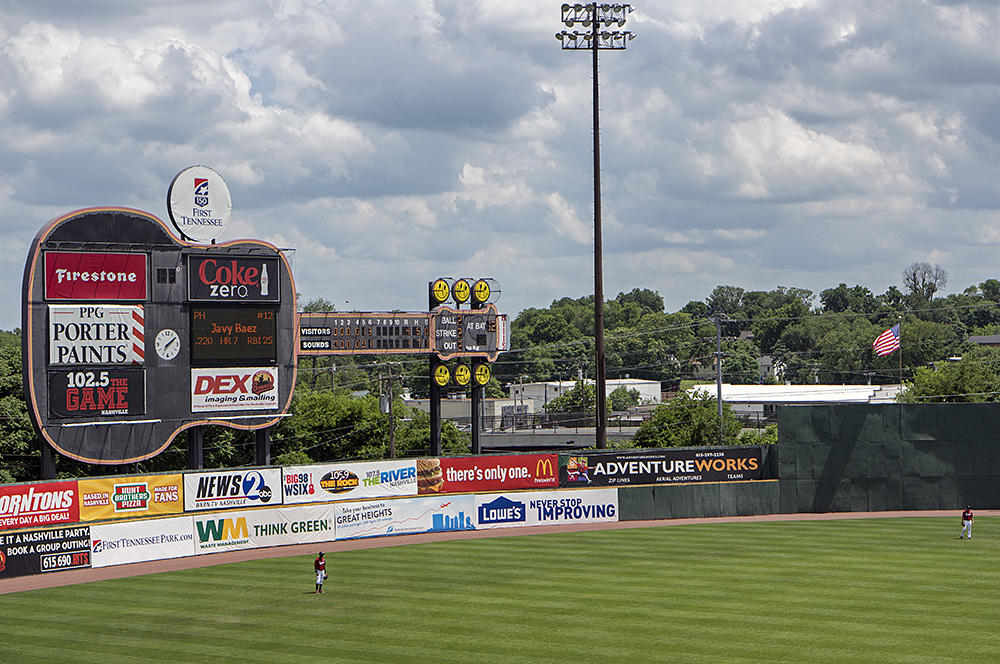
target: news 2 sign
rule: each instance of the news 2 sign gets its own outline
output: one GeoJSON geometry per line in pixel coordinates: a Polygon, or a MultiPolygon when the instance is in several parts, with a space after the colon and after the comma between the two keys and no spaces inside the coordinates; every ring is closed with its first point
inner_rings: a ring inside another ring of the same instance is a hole
{"type": "Polygon", "coordinates": [[[189,473],[184,475],[184,512],[278,505],[282,504],[281,477],[281,469],[222,471],[203,473],[189,473]]]}
{"type": "Polygon", "coordinates": [[[188,259],[188,299],[192,301],[237,302],[280,302],[278,257],[244,256],[240,257],[220,255],[208,256],[191,255],[188,259]]]}

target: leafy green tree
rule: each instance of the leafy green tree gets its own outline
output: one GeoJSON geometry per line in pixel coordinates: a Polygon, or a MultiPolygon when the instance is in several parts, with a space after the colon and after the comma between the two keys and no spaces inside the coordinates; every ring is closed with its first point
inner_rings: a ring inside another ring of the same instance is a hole
{"type": "Polygon", "coordinates": [[[620,303],[628,303],[633,302],[640,306],[647,313],[662,313],[664,310],[664,301],[657,291],[636,288],[628,293],[620,292],[616,299],[620,303]]]}
{"type": "MultiPolygon", "coordinates": [[[[272,452],[276,457],[296,451],[304,452],[315,461],[326,461],[348,459],[375,459],[382,458],[387,447],[388,435],[388,418],[380,412],[378,397],[371,395],[359,398],[343,393],[301,390],[294,395],[290,410],[293,416],[284,419],[275,429],[272,439],[272,452]]],[[[404,410],[400,401],[400,411],[404,410]]]]}
{"type": "Polygon", "coordinates": [[[755,345],[751,341],[736,339],[727,339],[722,343],[723,353],[723,363],[722,368],[724,381],[733,384],[755,384],[759,382],[759,354],[755,345]]]}
{"type": "Polygon", "coordinates": [[[5,333],[0,341],[0,465],[0,483],[7,483],[37,479],[40,465],[40,442],[30,421],[23,394],[20,335],[16,333],[5,333]]]}
{"type": "Polygon", "coordinates": [[[729,285],[718,285],[712,292],[706,300],[709,314],[723,313],[733,317],[741,317],[743,310],[743,298],[746,291],[742,288],[729,285]]]}
{"type": "Polygon", "coordinates": [[[752,445],[777,444],[778,438],[778,428],[776,424],[772,424],[763,429],[747,429],[740,432],[738,439],[738,443],[742,445],[752,445]]]}
{"type": "Polygon", "coordinates": [[[544,407],[547,412],[574,413],[584,413],[593,414],[596,409],[596,390],[594,384],[577,381],[574,387],[567,392],[549,401],[544,407]]]}
{"type": "Polygon", "coordinates": [[[624,411],[633,406],[638,405],[641,399],[641,393],[635,389],[628,389],[625,385],[621,385],[609,394],[608,401],[609,410],[614,411],[624,411]]]}
{"type": "MultiPolygon", "coordinates": [[[[428,414],[414,409],[409,419],[396,429],[396,447],[398,456],[427,456],[430,452],[430,418],[428,414]]],[[[470,440],[468,436],[457,428],[451,420],[442,420],[441,439],[442,452],[447,455],[468,454],[470,450],[470,440]]]]}
{"type": "MultiPolygon", "coordinates": [[[[719,444],[719,432],[718,403],[715,398],[704,393],[694,396],[682,391],[678,396],[669,402],[658,407],[654,412],[651,419],[642,423],[632,439],[634,446],[648,448],[707,446],[719,444]]],[[[729,443],[734,442],[741,428],[729,404],[723,403],[723,441],[729,443]]]]}
{"type": "Polygon", "coordinates": [[[918,367],[911,385],[898,399],[903,402],[991,402],[1000,401],[1000,349],[977,346],[964,354],[961,360],[955,363],[937,363],[932,367],[918,367]]]}
{"type": "Polygon", "coordinates": [[[865,313],[876,313],[880,306],[878,301],[868,288],[859,285],[849,288],[844,283],[840,283],[836,288],[823,290],[820,294],[820,299],[822,306],[822,311],[826,313],[840,313],[844,312],[865,313]]]}

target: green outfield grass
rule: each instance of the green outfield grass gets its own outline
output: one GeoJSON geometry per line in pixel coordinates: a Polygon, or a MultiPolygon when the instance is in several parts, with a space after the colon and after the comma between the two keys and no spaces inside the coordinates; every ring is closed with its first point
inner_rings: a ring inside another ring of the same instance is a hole
{"type": "Polygon", "coordinates": [[[328,554],[327,594],[313,595],[312,555],[241,563],[0,596],[0,662],[138,663],[143,662],[431,662],[436,663],[781,662],[808,664],[832,662],[994,664],[1000,660],[1000,533],[1000,519],[979,517],[974,540],[958,540],[959,520],[955,518],[915,518],[693,525],[457,541],[328,554]]]}

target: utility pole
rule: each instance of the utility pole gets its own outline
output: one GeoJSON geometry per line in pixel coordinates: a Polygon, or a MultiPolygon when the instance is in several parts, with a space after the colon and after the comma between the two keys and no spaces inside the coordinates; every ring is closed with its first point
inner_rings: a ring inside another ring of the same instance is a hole
{"type": "Polygon", "coordinates": [[[722,359],[723,357],[721,347],[721,325],[723,321],[731,320],[725,313],[719,313],[712,316],[712,320],[715,322],[717,347],[715,355],[717,392],[718,422],[718,441],[720,446],[723,445],[723,410],[722,387],[722,359]]]}

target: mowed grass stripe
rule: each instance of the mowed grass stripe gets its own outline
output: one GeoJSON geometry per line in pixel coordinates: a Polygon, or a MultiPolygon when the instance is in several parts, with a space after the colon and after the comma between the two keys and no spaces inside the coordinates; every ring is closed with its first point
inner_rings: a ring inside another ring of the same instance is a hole
{"type": "Polygon", "coordinates": [[[14,638],[0,641],[0,661],[79,662],[264,662],[282,661],[395,662],[431,659],[440,662],[870,662],[1000,662],[1000,603],[996,598],[1000,519],[980,517],[974,541],[958,541],[958,519],[906,518],[899,519],[690,525],[447,542],[328,554],[327,594],[313,595],[312,556],[265,560],[0,596],[0,622],[14,638]]]}

